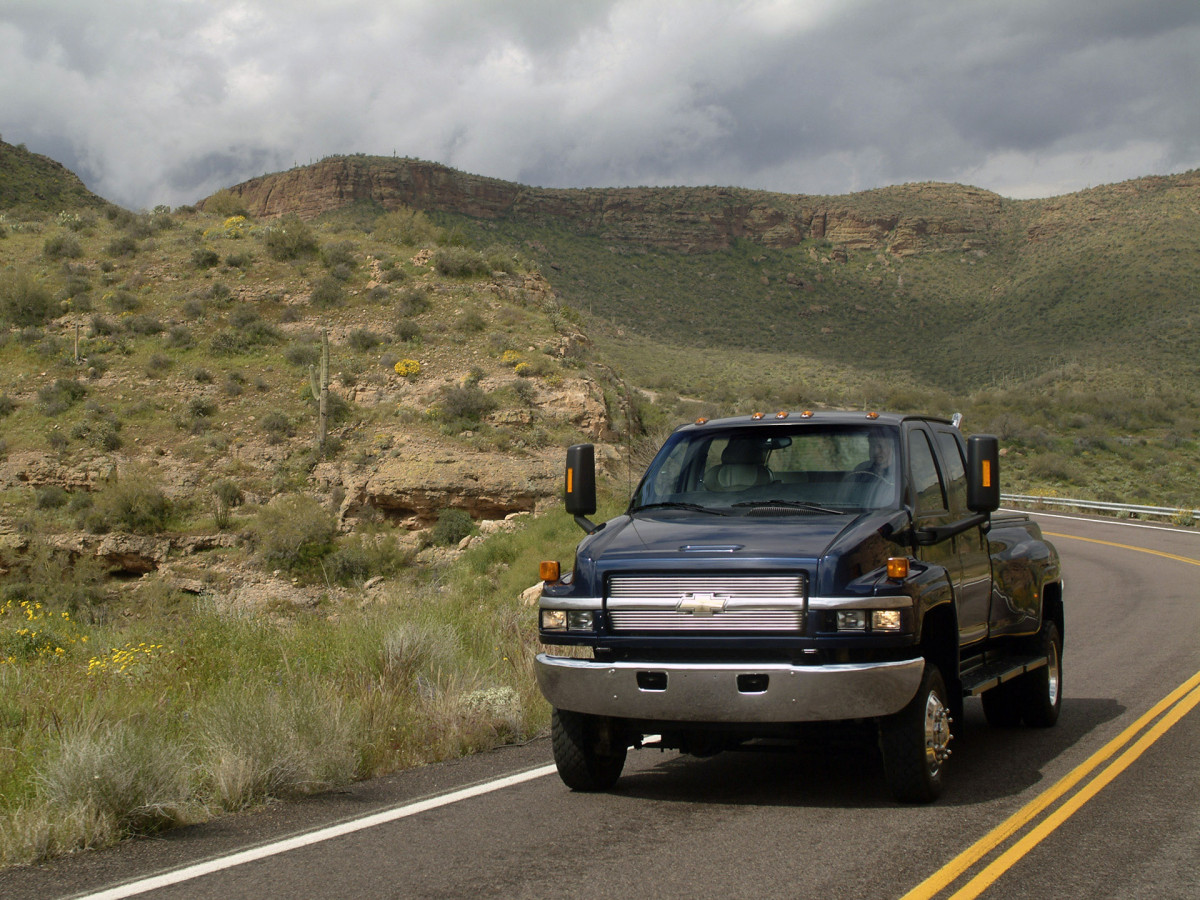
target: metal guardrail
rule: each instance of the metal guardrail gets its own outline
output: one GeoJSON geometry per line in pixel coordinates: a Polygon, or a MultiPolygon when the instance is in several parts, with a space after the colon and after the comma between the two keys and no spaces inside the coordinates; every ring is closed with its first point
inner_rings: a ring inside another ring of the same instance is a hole
{"type": "Polygon", "coordinates": [[[1092,511],[1144,516],[1154,516],[1184,519],[1188,518],[1200,519],[1200,509],[1185,509],[1166,507],[1142,506],[1108,502],[1044,496],[1008,494],[1001,493],[1001,501],[1006,502],[1039,505],[1050,505],[1092,511]]]}

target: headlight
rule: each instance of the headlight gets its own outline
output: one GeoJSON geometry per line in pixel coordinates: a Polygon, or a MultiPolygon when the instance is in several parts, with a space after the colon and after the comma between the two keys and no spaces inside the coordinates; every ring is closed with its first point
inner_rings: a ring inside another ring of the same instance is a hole
{"type": "Polygon", "coordinates": [[[596,612],[592,610],[565,610],[541,609],[540,614],[541,630],[549,632],[593,632],[596,624],[596,612]]]}
{"type": "Polygon", "coordinates": [[[901,610],[896,609],[876,610],[871,613],[871,631],[876,632],[901,632],[902,622],[901,610]]]}
{"type": "Polygon", "coordinates": [[[896,609],[873,610],[857,609],[836,611],[836,628],[838,632],[861,633],[899,633],[903,631],[903,619],[902,610],[896,609]]]}
{"type": "Polygon", "coordinates": [[[579,610],[567,612],[567,629],[570,631],[590,631],[594,630],[595,615],[594,611],[588,610],[579,610]]]}
{"type": "Polygon", "coordinates": [[[836,615],[837,627],[837,631],[860,632],[866,632],[868,612],[865,610],[839,610],[836,615]]]}

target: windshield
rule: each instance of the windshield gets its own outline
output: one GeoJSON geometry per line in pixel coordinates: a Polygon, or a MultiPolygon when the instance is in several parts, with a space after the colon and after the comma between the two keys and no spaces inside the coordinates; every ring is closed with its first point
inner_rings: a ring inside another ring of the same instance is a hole
{"type": "Polygon", "coordinates": [[[826,514],[898,507],[899,459],[897,429],[880,426],[869,427],[798,423],[784,426],[687,430],[674,433],[655,458],[633,498],[631,511],[648,508],[689,508],[722,515],[826,514]]]}

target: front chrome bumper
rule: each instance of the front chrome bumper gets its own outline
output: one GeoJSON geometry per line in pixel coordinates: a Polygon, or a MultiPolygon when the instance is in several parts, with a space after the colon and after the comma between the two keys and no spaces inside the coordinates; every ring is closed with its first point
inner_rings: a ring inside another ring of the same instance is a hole
{"type": "Polygon", "coordinates": [[[539,687],[553,707],[582,713],[647,720],[728,723],[827,721],[889,715],[902,709],[917,692],[925,666],[922,657],[894,662],[808,666],[744,663],[609,663],[539,654],[535,663],[539,687]]]}

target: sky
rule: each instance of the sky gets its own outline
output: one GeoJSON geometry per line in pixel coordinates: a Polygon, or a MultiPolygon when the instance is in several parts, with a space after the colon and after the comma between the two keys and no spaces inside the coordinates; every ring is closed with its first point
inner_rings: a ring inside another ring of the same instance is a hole
{"type": "Polygon", "coordinates": [[[972,184],[1012,198],[1047,197],[1148,175],[1200,168],[1200,2],[1189,0],[486,0],[0,0],[0,139],[51,157],[77,173],[92,191],[131,210],[187,204],[246,179],[341,154],[417,157],[476,174],[542,187],[717,185],[825,196],[923,180],[972,184]]]}

